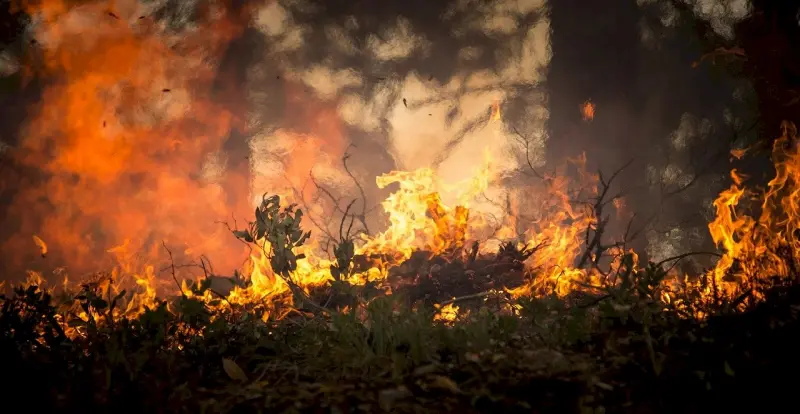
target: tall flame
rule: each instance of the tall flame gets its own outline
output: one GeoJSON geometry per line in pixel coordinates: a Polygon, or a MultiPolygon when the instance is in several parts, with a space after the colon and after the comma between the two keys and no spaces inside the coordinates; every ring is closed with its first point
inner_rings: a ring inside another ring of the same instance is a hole
{"type": "MultiPolygon", "coordinates": [[[[163,240],[174,241],[177,251],[228,251],[230,255],[219,254],[218,267],[237,267],[242,248],[227,242],[226,231],[218,223],[238,208],[227,204],[225,193],[235,194],[232,198],[246,201],[249,185],[244,177],[232,177],[223,189],[210,162],[239,121],[229,109],[214,103],[211,87],[217,73],[214,64],[229,40],[240,32],[236,17],[222,8],[210,6],[198,13],[199,27],[176,36],[148,17],[146,7],[128,2],[85,2],[77,6],[61,0],[47,0],[20,4],[33,18],[33,32],[37,41],[36,60],[30,59],[29,73],[46,79],[46,88],[15,155],[21,164],[42,171],[46,182],[22,188],[9,212],[19,219],[20,233],[36,233],[49,242],[50,252],[77,274],[94,268],[105,250],[127,242],[127,250],[145,253],[163,240]]],[[[23,251],[16,238],[3,245],[5,251],[23,251]]],[[[153,258],[166,257],[162,251],[153,258]]]]}
{"type": "MultiPolygon", "coordinates": [[[[249,210],[250,180],[245,176],[218,177],[226,169],[213,163],[233,127],[243,124],[232,109],[214,103],[212,89],[217,73],[212,63],[241,28],[239,16],[224,7],[210,5],[199,14],[199,27],[175,36],[146,17],[145,10],[123,3],[90,2],[74,7],[62,0],[21,3],[36,20],[35,33],[40,45],[40,61],[28,69],[50,81],[17,153],[21,164],[44,172],[44,185],[23,187],[9,213],[20,219],[25,244],[14,238],[2,247],[30,251],[30,234],[42,255],[58,253],[59,259],[81,269],[98,267],[97,252],[114,259],[113,271],[92,281],[103,295],[119,295],[124,282],[138,290],[119,312],[129,317],[155,305],[159,286],[177,283],[177,278],[163,277],[156,264],[175,259],[168,245],[180,247],[179,254],[214,252],[223,266],[238,267],[244,251],[217,222],[233,211],[249,210]],[[241,200],[241,205],[226,205],[231,198],[241,200]]],[[[438,256],[457,251],[487,232],[523,247],[536,247],[524,265],[531,276],[525,284],[508,289],[515,296],[552,292],[561,295],[609,280],[594,264],[601,260],[587,243],[587,230],[597,230],[602,223],[589,204],[574,202],[581,189],[584,200],[598,196],[599,177],[585,172],[586,157],[582,154],[557,173],[508,195],[506,216],[491,221],[475,202],[499,178],[490,158],[464,183],[443,183],[432,168],[387,173],[376,178],[378,188],[399,187],[381,204],[390,224],[383,232],[357,240],[355,254],[384,257],[385,261],[352,278],[353,283],[386,278],[386,270],[420,250],[438,256]],[[567,167],[578,170],[568,175],[567,167]]],[[[736,212],[742,201],[752,194],[743,187],[746,177],[732,170],[733,184],[715,200],[716,217],[708,226],[712,239],[725,253],[709,274],[725,294],[734,294],[741,285],[763,275],[798,276],[795,259],[800,252],[797,229],[800,225],[800,158],[795,127],[785,123],[783,136],[773,144],[776,173],[762,199],[759,217],[736,212]]],[[[292,142],[299,160],[282,168],[290,179],[304,176],[322,159],[321,152],[344,153],[344,138],[334,107],[306,104],[307,97],[289,84],[287,99],[295,115],[309,120],[306,131],[279,133],[292,142]]],[[[217,293],[206,291],[202,299],[219,306],[266,304],[265,318],[281,318],[292,308],[292,292],[285,280],[271,268],[268,242],[258,240],[266,248],[253,250],[243,272],[250,285],[233,286],[223,302],[217,293]]],[[[304,255],[291,275],[291,280],[305,290],[331,281],[330,262],[313,243],[295,252],[304,255]]],[[[636,255],[620,247],[612,249],[611,270],[638,265],[636,255]]],[[[580,111],[587,122],[595,117],[595,104],[586,100],[580,111]]],[[[441,319],[453,320],[458,307],[451,304],[441,308],[441,319]]],[[[489,120],[502,122],[499,100],[494,101],[489,120]]],[[[626,214],[624,202],[616,199],[611,205],[620,216],[626,214]]],[[[179,288],[184,296],[196,294],[185,280],[179,288]]],[[[309,198],[315,190],[302,190],[292,197],[309,198]]],[[[39,274],[32,273],[30,283],[43,283],[39,274]]]]}

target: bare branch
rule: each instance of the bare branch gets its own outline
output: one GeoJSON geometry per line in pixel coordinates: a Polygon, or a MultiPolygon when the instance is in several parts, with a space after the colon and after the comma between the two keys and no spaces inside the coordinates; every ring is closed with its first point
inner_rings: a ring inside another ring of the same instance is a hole
{"type": "Polygon", "coordinates": [[[538,178],[543,180],[546,178],[541,174],[537,170],[533,165],[530,156],[530,140],[522,134],[519,131],[515,126],[511,126],[512,130],[520,139],[524,143],[526,163],[534,175],[538,178]]]}
{"type": "Polygon", "coordinates": [[[168,253],[171,265],[171,273],[172,277],[178,288],[183,298],[186,298],[186,296],[179,281],[178,280],[176,275],[176,271],[174,263],[173,255],[171,251],[167,246],[165,242],[162,239],[162,245],[167,252],[168,253]]]}
{"type": "MultiPolygon", "coordinates": [[[[364,190],[360,182],[356,179],[354,175],[349,168],[347,161],[351,155],[346,151],[342,158],[343,166],[346,172],[355,184],[359,190],[362,202],[361,214],[357,216],[363,227],[366,234],[369,235],[370,233],[366,220],[367,209],[366,208],[367,198],[364,190]]],[[[352,144],[347,148],[349,149],[350,147],[357,148],[352,144]]]]}

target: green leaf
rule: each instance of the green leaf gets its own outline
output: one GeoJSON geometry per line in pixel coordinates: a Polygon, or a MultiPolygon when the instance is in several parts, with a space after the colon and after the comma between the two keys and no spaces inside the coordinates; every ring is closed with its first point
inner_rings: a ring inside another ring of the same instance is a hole
{"type": "Polygon", "coordinates": [[[250,243],[254,242],[252,235],[247,231],[243,230],[237,230],[233,232],[234,236],[245,241],[250,243]]]}
{"type": "Polygon", "coordinates": [[[734,371],[731,367],[727,361],[725,361],[724,364],[724,370],[727,375],[733,377],[735,376],[735,372],[734,371]]]}

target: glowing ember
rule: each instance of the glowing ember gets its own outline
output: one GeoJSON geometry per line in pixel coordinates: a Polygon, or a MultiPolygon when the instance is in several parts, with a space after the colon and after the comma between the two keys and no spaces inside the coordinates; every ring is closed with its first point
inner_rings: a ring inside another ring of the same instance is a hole
{"type": "Polygon", "coordinates": [[[591,100],[587,100],[582,104],[581,109],[581,113],[584,121],[590,121],[594,119],[596,106],[591,100]]]}

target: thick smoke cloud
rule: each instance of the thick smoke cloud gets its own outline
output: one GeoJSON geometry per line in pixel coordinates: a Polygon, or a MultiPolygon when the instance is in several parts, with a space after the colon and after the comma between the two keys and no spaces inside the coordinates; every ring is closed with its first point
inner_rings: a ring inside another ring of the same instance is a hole
{"type": "MultiPolygon", "coordinates": [[[[273,2],[258,11],[255,25],[266,38],[262,61],[251,69],[252,122],[267,125],[251,142],[257,153],[277,155],[255,158],[256,194],[280,181],[283,170],[275,165],[286,156],[296,157],[310,141],[318,140],[337,150],[327,151],[312,164],[319,183],[335,188],[337,194],[358,195],[358,188],[343,170],[340,159],[344,148],[371,203],[376,204],[387,193],[376,190],[374,177],[394,169],[411,170],[432,166],[445,181],[452,183],[472,177],[488,153],[495,165],[510,172],[518,168],[520,151],[517,135],[500,123],[488,121],[496,102],[518,130],[533,138],[531,157],[535,164],[543,164],[547,113],[546,94],[543,89],[550,55],[548,22],[543,1],[503,1],[489,2],[457,1],[434,7],[395,6],[382,20],[372,8],[331,3],[273,2]],[[275,87],[302,89],[305,97],[333,110],[344,126],[334,137],[325,131],[315,137],[297,132],[297,125],[286,125],[286,112],[278,117],[262,108],[274,108],[275,87]],[[447,47],[447,56],[440,52],[447,47]]],[[[295,188],[304,184],[293,182],[295,188]]]]}
{"type": "MultiPolygon", "coordinates": [[[[252,203],[265,192],[287,194],[304,203],[320,227],[362,191],[366,194],[367,225],[374,230],[384,224],[377,205],[391,189],[377,189],[374,178],[391,170],[433,167],[447,183],[471,177],[488,155],[507,178],[486,193],[496,201],[525,178],[529,166],[548,169],[585,150],[592,168],[609,172],[634,158],[620,185],[626,193],[626,209],[637,214],[643,236],[640,247],[655,259],[707,244],[705,225],[710,201],[724,184],[727,148],[718,137],[743,128],[747,123],[749,85],[728,77],[712,78],[707,68],[692,68],[699,55],[694,36],[675,11],[675,2],[663,0],[631,0],[612,6],[567,1],[460,0],[433,2],[420,0],[392,2],[285,0],[244,7],[246,27],[210,65],[218,67],[215,102],[242,117],[241,125],[234,126],[219,149],[206,155],[200,179],[229,188],[228,171],[249,175],[248,193],[228,192],[227,197],[250,197],[252,203]],[[597,104],[597,118],[590,123],[580,119],[579,105],[589,98],[597,104]],[[504,122],[490,122],[496,104],[504,122]]],[[[177,35],[194,27],[199,3],[167,0],[141,5],[134,1],[117,2],[124,15],[149,14],[177,35]]],[[[747,1],[682,1],[723,36],[730,36],[732,25],[749,14],[747,1]]],[[[0,70],[5,75],[21,68],[19,58],[5,53],[0,56],[0,70]]],[[[501,214],[498,204],[489,202],[471,207],[501,214]]]]}
{"type": "Polygon", "coordinates": [[[645,56],[667,53],[667,59],[674,59],[672,64],[661,59],[658,66],[652,65],[646,71],[661,72],[662,85],[669,85],[672,91],[653,89],[655,98],[674,103],[671,109],[661,108],[664,112],[671,112],[670,119],[665,119],[663,127],[671,130],[666,135],[656,137],[646,168],[650,196],[663,199],[666,192],[667,203],[659,208],[662,212],[659,224],[646,233],[648,255],[656,261],[691,250],[710,250],[706,224],[713,219],[712,203],[717,193],[728,184],[729,148],[744,148],[756,139],[753,127],[756,115],[753,110],[753,91],[748,81],[715,71],[712,63],[702,61],[702,53],[696,45],[699,40],[693,30],[694,22],[681,15],[677,6],[686,5],[693,13],[692,18],[707,22],[717,35],[733,41],[734,26],[750,15],[751,7],[748,0],[684,0],[676,1],[640,0],[642,15],[639,24],[640,39],[645,49],[645,56]]]}

